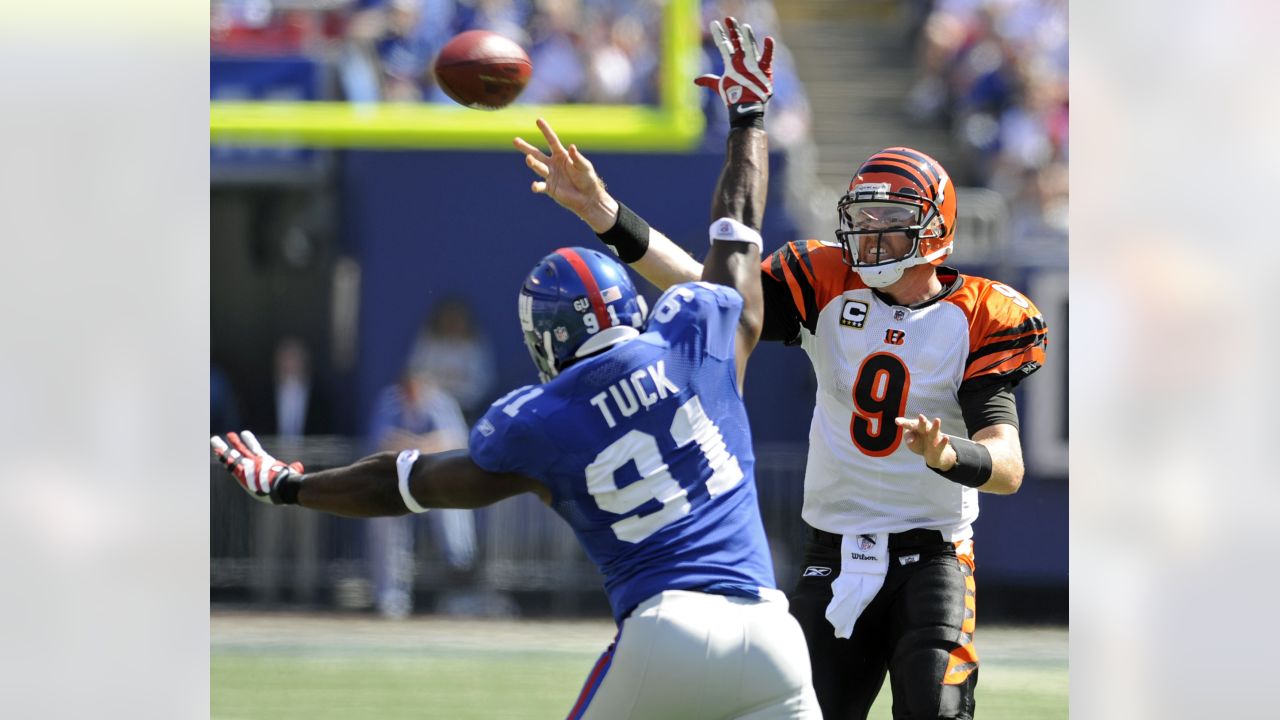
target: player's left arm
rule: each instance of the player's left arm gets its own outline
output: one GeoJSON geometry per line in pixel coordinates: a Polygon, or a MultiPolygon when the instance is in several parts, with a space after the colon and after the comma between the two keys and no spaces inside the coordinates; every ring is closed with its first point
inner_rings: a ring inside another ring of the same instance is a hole
{"type": "Polygon", "coordinates": [[[759,232],[762,221],[768,182],[768,154],[767,135],[762,128],[734,128],[729,134],[726,161],[717,185],[712,205],[711,247],[703,266],[701,280],[731,287],[742,296],[743,304],[736,331],[735,358],[738,385],[741,390],[748,357],[758,342],[762,329],[764,312],[760,273],[761,238],[759,232]]]}
{"type": "Polygon", "coordinates": [[[926,466],[948,479],[984,492],[999,494],[1012,494],[1017,492],[1021,485],[1024,469],[1018,428],[1012,424],[1000,423],[985,427],[977,431],[968,439],[944,433],[941,419],[918,415],[913,419],[901,417],[895,421],[904,431],[903,441],[909,450],[924,457],[926,466]]]}
{"type": "Polygon", "coordinates": [[[736,332],[735,355],[738,387],[741,391],[747,360],[761,334],[764,312],[760,273],[761,238],[760,233],[767,196],[769,171],[767,134],[763,127],[763,117],[772,92],[772,61],[774,41],[768,36],[759,45],[751,28],[730,17],[723,24],[712,22],[711,30],[720,48],[725,65],[724,76],[709,75],[698,78],[698,84],[717,91],[730,109],[731,125],[726,144],[726,158],[714,192],[711,210],[711,248],[703,265],[701,280],[734,288],[742,297],[743,303],[736,332]]]}
{"type": "Polygon", "coordinates": [[[215,453],[242,488],[258,501],[274,504],[293,504],[316,510],[352,517],[397,516],[434,508],[476,508],[526,492],[534,492],[546,501],[550,498],[545,486],[519,474],[489,472],[477,466],[465,449],[419,456],[417,451],[376,453],[346,466],[305,474],[301,462],[285,463],[268,454],[250,431],[239,434],[229,432],[226,441],[216,435],[210,441],[215,453]]]}
{"type": "Polygon", "coordinates": [[[909,450],[923,456],[927,466],[947,479],[986,492],[1011,495],[1020,489],[1024,472],[1014,388],[1043,365],[1047,340],[1047,325],[1037,308],[1024,296],[1006,285],[993,282],[980,302],[971,326],[970,350],[958,392],[958,399],[968,434],[952,434],[961,428],[943,428],[940,419],[918,415],[915,419],[899,418],[895,421],[904,431],[904,441],[909,450]]]}

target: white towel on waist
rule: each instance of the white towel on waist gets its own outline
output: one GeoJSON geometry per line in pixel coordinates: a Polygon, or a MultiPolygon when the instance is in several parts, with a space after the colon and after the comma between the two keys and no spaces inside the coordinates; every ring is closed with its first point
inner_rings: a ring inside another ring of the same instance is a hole
{"type": "Polygon", "coordinates": [[[825,612],[826,617],[833,627],[835,636],[841,638],[850,638],[857,619],[883,585],[888,570],[888,533],[856,534],[843,536],[841,544],[841,566],[839,574],[832,584],[833,597],[825,612]]]}

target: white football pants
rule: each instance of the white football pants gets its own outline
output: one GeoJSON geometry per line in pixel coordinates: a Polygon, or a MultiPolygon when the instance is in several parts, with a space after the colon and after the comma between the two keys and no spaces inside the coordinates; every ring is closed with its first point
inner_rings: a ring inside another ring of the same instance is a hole
{"type": "Polygon", "coordinates": [[[667,590],[642,602],[623,623],[616,646],[602,657],[569,717],[573,720],[681,720],[822,718],[811,683],[811,670],[807,648],[799,625],[789,613],[784,593],[767,589],[765,599],[758,600],[686,591],[667,590]]]}

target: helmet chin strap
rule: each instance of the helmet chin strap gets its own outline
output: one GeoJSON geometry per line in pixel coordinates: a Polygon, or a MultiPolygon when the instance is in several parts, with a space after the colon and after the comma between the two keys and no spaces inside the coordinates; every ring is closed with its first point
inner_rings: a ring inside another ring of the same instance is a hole
{"type": "Polygon", "coordinates": [[[873,288],[882,288],[897,282],[904,275],[905,267],[903,263],[894,263],[893,265],[876,267],[858,267],[854,269],[866,285],[873,288]]]}
{"type": "Polygon", "coordinates": [[[881,266],[853,267],[867,287],[882,288],[897,282],[903,275],[907,268],[929,263],[936,259],[950,254],[954,247],[949,245],[926,256],[913,255],[895,263],[881,266]]]}

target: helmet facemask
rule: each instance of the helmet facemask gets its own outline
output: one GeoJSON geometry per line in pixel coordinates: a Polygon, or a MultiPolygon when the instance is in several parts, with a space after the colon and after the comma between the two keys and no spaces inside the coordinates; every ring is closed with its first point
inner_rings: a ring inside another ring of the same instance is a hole
{"type": "Polygon", "coordinates": [[[550,331],[538,332],[533,321],[533,297],[522,291],[519,297],[519,314],[522,333],[526,346],[537,369],[541,382],[546,383],[556,376],[559,370],[556,365],[550,331]]]}
{"type": "Polygon", "coordinates": [[[936,251],[928,256],[921,256],[921,240],[943,237],[944,228],[935,203],[910,191],[893,191],[888,183],[865,183],[858,185],[841,199],[837,207],[840,227],[836,232],[845,263],[855,270],[869,287],[885,287],[897,281],[908,267],[931,262],[950,252],[950,244],[942,251],[936,251]]]}

